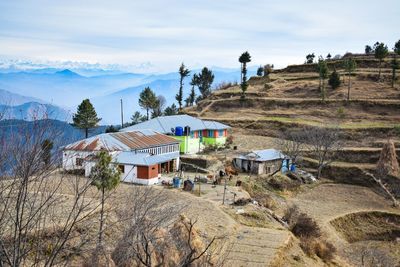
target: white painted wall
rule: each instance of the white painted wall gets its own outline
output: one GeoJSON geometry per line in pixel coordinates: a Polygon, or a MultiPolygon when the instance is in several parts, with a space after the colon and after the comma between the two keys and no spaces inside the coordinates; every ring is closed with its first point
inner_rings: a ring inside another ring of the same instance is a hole
{"type": "Polygon", "coordinates": [[[93,167],[95,166],[95,162],[91,161],[89,162],[85,162],[85,176],[88,177],[89,177],[90,174],[93,167]]]}
{"type": "Polygon", "coordinates": [[[137,176],[137,166],[129,165],[124,165],[124,173],[121,174],[121,181],[126,182],[133,183],[137,176]]]}
{"type": "Polygon", "coordinates": [[[85,169],[85,162],[83,162],[82,166],[80,166],[76,165],[76,160],[77,158],[81,158],[83,159],[87,157],[88,156],[93,154],[93,152],[83,151],[79,151],[65,150],[67,151],[63,151],[62,161],[62,165],[65,170],[74,170],[85,169]]]}
{"type": "Polygon", "coordinates": [[[159,178],[145,179],[136,178],[134,181],[134,183],[138,184],[147,185],[151,185],[158,184],[159,182],[159,178]]]}

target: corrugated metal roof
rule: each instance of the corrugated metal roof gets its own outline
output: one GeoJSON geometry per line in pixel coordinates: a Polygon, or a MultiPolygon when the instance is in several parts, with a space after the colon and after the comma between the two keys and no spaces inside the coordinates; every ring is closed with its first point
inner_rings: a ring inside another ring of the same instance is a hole
{"type": "Polygon", "coordinates": [[[130,131],[140,129],[151,129],[158,132],[166,134],[172,134],[171,129],[174,129],[179,126],[182,127],[189,126],[192,130],[217,129],[217,130],[231,128],[224,124],[218,122],[212,121],[205,121],[185,114],[183,115],[162,116],[122,129],[121,131],[125,132],[126,131],[130,131]]]}
{"type": "Polygon", "coordinates": [[[128,151],[136,149],[143,149],[162,145],[175,144],[180,142],[172,137],[156,132],[152,130],[135,130],[137,131],[123,132],[109,133],[97,135],[65,146],[64,150],[89,151],[97,151],[101,150],[112,151],[128,151]]]}
{"type": "Polygon", "coordinates": [[[224,129],[230,128],[230,126],[228,126],[222,123],[215,121],[204,121],[206,120],[203,121],[207,129],[219,130],[223,130],[224,129]]]}
{"type": "Polygon", "coordinates": [[[268,149],[264,150],[256,150],[249,153],[245,155],[241,155],[237,157],[237,158],[249,160],[264,161],[268,161],[280,159],[284,159],[285,157],[285,155],[279,151],[275,149],[268,149]]]}
{"type": "Polygon", "coordinates": [[[151,155],[148,153],[136,153],[132,151],[126,151],[119,153],[113,157],[113,162],[117,163],[133,165],[145,166],[149,166],[161,163],[170,161],[179,157],[179,152],[175,152],[158,155],[151,155]]]}

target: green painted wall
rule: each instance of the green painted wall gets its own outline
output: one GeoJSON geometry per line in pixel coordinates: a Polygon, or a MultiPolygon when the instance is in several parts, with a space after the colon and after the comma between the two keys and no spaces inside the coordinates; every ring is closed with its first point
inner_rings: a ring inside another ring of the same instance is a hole
{"type": "Polygon", "coordinates": [[[225,145],[226,141],[226,137],[219,137],[215,138],[211,137],[203,137],[203,144],[207,146],[208,145],[216,145],[221,146],[225,145]]]}
{"type": "Polygon", "coordinates": [[[174,136],[174,138],[181,141],[180,144],[180,152],[183,153],[197,153],[199,150],[200,143],[200,139],[198,138],[193,138],[189,136],[174,136]]]}

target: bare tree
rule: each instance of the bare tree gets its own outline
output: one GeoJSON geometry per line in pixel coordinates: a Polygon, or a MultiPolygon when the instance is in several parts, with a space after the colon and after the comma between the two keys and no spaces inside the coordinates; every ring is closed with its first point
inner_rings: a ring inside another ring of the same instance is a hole
{"type": "Polygon", "coordinates": [[[43,153],[42,145],[44,140],[49,139],[60,145],[61,132],[52,125],[52,121],[39,119],[19,127],[0,127],[0,159],[7,159],[0,162],[0,266],[50,266],[69,261],[72,251],[67,248],[69,243],[73,240],[76,248],[89,241],[84,236],[80,237],[78,229],[92,217],[97,208],[98,203],[91,198],[86,197],[91,186],[88,179],[74,180],[69,176],[57,172],[56,167],[59,163],[59,157],[52,157],[48,165],[43,162],[43,153]],[[78,180],[78,186],[68,187],[78,180]]]}
{"type": "Polygon", "coordinates": [[[341,150],[342,146],[340,141],[339,130],[338,128],[318,127],[309,127],[304,129],[304,133],[303,137],[306,147],[313,155],[316,158],[318,166],[317,169],[317,179],[321,177],[322,170],[332,162],[337,154],[341,150]]]}
{"type": "Polygon", "coordinates": [[[123,236],[117,245],[113,253],[112,258],[117,265],[126,266],[134,265],[145,266],[193,266],[194,263],[204,263],[211,260],[211,253],[218,238],[213,236],[206,244],[199,242],[199,234],[195,228],[196,221],[188,219],[184,216],[179,215],[186,206],[183,202],[171,202],[168,193],[162,190],[148,187],[136,187],[129,193],[129,197],[126,201],[127,205],[125,210],[121,213],[120,220],[126,225],[123,236]]]}
{"type": "Polygon", "coordinates": [[[305,147],[304,140],[305,136],[303,131],[287,131],[282,133],[282,137],[281,139],[277,139],[276,143],[280,150],[287,156],[291,159],[293,164],[297,164],[304,151],[305,147]]]}

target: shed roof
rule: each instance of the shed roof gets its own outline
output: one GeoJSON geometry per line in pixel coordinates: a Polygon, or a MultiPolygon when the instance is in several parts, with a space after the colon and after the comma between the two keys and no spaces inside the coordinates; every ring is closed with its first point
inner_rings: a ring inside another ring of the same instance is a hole
{"type": "Polygon", "coordinates": [[[117,155],[113,157],[113,162],[123,164],[134,165],[145,166],[149,166],[169,161],[179,157],[179,152],[174,152],[158,155],[152,155],[148,153],[136,153],[133,151],[124,151],[117,154],[117,155]]]}
{"type": "Polygon", "coordinates": [[[107,133],[98,135],[85,139],[75,142],[64,147],[64,150],[87,151],[97,151],[101,150],[112,151],[128,151],[138,149],[143,149],[151,147],[179,143],[179,141],[174,138],[157,132],[152,130],[136,130],[134,131],[125,132],[107,133]]]}
{"type": "Polygon", "coordinates": [[[256,150],[251,152],[247,154],[238,156],[237,158],[249,160],[262,161],[270,161],[274,160],[283,159],[285,158],[285,155],[278,150],[274,149],[266,149],[264,150],[256,150]]]}
{"type": "Polygon", "coordinates": [[[194,131],[198,130],[213,129],[217,130],[230,128],[229,126],[218,122],[212,121],[205,121],[185,114],[183,115],[162,116],[125,128],[120,131],[126,132],[124,131],[130,131],[140,129],[151,129],[158,132],[166,134],[173,134],[172,129],[175,129],[175,127],[183,127],[188,126],[194,131]]]}

